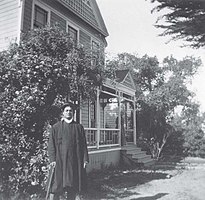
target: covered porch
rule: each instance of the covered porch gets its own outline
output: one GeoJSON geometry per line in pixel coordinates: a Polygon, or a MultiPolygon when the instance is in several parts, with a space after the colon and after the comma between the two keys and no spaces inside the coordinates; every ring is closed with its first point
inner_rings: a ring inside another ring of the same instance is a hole
{"type": "Polygon", "coordinates": [[[83,125],[85,129],[87,144],[90,151],[104,149],[109,148],[118,148],[127,144],[136,144],[136,119],[135,96],[135,91],[136,91],[134,82],[130,73],[128,70],[120,70],[115,73],[117,78],[115,81],[108,79],[105,81],[102,87],[97,89],[97,97],[96,101],[92,102],[92,101],[83,102],[81,107],[80,120],[83,125]]]}
{"type": "Polygon", "coordinates": [[[89,155],[90,161],[87,170],[90,171],[94,169],[102,169],[104,166],[117,165],[120,163],[122,152],[126,147],[131,145],[134,146],[136,145],[136,113],[135,100],[136,102],[135,94],[136,90],[135,85],[129,70],[120,70],[116,72],[116,80],[112,80],[108,79],[104,82],[103,86],[97,89],[97,97],[95,101],[85,101],[81,103],[80,118],[80,122],[84,127],[89,151],[89,155]]]}

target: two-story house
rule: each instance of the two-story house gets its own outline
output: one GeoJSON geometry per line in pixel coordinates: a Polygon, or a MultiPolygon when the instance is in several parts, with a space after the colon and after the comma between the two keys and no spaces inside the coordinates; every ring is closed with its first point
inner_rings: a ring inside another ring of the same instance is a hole
{"type": "MultiPolygon", "coordinates": [[[[19,42],[21,33],[32,29],[47,26],[52,26],[57,23],[73,40],[87,48],[94,50],[104,50],[107,45],[106,39],[108,32],[97,4],[95,0],[0,0],[0,51],[8,48],[9,44],[13,42],[19,42]]],[[[97,90],[97,100],[94,102],[81,102],[80,114],[79,118],[85,129],[89,151],[90,159],[88,170],[96,169],[112,164],[114,165],[120,162],[122,148],[124,150],[126,144],[136,144],[136,130],[135,85],[129,70],[120,70],[116,72],[117,80],[106,80],[103,86],[97,90]]],[[[140,152],[140,157],[144,162],[148,162],[147,157],[140,152]]],[[[131,149],[131,152],[136,152],[131,149]]]]}
{"type": "Polygon", "coordinates": [[[108,33],[99,9],[95,0],[28,0],[2,0],[0,3],[0,50],[6,49],[11,42],[18,42],[20,39],[20,33],[35,28],[41,27],[47,25],[53,25],[57,22],[63,31],[64,30],[77,42],[83,45],[87,46],[89,45],[93,48],[106,47],[107,44],[105,39],[108,35],[108,33]]]}

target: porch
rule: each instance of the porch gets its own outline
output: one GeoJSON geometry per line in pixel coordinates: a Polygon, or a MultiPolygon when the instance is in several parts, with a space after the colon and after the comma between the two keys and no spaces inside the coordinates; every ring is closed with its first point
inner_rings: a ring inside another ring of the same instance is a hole
{"type": "Polygon", "coordinates": [[[97,89],[97,97],[95,101],[85,101],[81,102],[80,119],[81,124],[84,126],[89,153],[90,162],[88,166],[88,171],[95,169],[101,169],[106,166],[114,165],[118,165],[120,163],[123,149],[128,145],[134,145],[136,148],[136,121],[135,94],[136,90],[135,85],[129,70],[120,70],[116,72],[116,80],[112,80],[108,79],[104,82],[103,86],[97,89]]]}
{"type": "Polygon", "coordinates": [[[121,70],[117,73],[118,75],[115,81],[108,79],[104,82],[103,86],[97,89],[97,97],[95,101],[84,101],[81,103],[80,118],[80,123],[84,126],[86,135],[87,143],[89,149],[99,149],[107,147],[109,148],[114,147],[120,147],[128,143],[136,144],[136,112],[135,101],[136,103],[135,94],[136,89],[131,75],[128,70],[121,70]]]}
{"type": "MultiPolygon", "coordinates": [[[[117,147],[121,147],[122,146],[121,139],[121,131],[122,130],[118,129],[100,128],[99,130],[96,128],[85,128],[85,130],[87,141],[88,148],[90,151],[93,150],[117,147]]],[[[124,145],[129,144],[134,144],[134,131],[133,129],[131,130],[125,130],[125,140],[126,140],[124,145]]]]}

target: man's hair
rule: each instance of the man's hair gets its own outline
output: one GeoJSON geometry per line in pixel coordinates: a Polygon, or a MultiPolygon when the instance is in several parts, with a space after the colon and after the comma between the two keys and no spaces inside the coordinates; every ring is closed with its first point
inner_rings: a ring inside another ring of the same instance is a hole
{"type": "Polygon", "coordinates": [[[66,107],[71,107],[73,111],[75,110],[75,106],[72,102],[68,102],[64,104],[61,108],[61,109],[63,112],[66,107]]]}

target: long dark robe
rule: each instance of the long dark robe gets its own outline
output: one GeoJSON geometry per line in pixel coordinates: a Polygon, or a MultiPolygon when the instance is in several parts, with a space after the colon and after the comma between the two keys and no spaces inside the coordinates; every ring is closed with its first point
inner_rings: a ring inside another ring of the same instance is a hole
{"type": "Polygon", "coordinates": [[[53,125],[49,138],[48,149],[49,158],[50,162],[56,161],[56,165],[53,179],[50,191],[53,193],[62,193],[64,188],[71,187],[75,187],[76,191],[80,192],[84,190],[86,185],[85,180],[86,182],[86,172],[83,166],[84,162],[88,162],[88,153],[86,141],[85,134],[83,126],[75,122],[68,123],[61,121],[53,125]]]}

